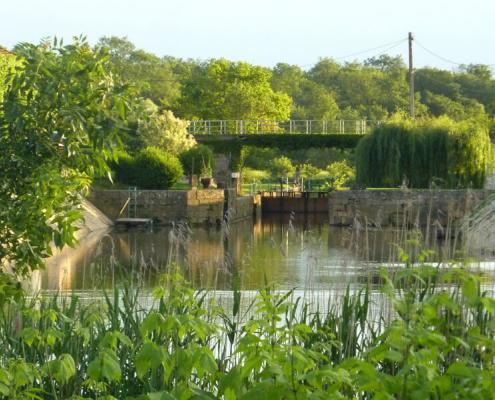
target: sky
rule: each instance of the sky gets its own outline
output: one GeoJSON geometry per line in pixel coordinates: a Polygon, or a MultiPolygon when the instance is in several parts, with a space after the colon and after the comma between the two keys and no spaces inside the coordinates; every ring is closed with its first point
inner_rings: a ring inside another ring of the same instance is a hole
{"type": "Polygon", "coordinates": [[[460,63],[495,64],[495,0],[409,0],[304,0],[90,0],[79,1],[67,0],[0,0],[0,45],[10,48],[19,42],[38,42],[45,37],[62,37],[66,40],[84,33],[92,44],[103,36],[125,36],[138,47],[161,56],[168,55],[183,58],[207,59],[223,57],[232,60],[241,60],[270,67],[281,61],[309,68],[322,57],[332,57],[342,61],[362,60],[383,53],[401,55],[407,61],[407,41],[400,42],[411,31],[416,39],[414,47],[414,64],[419,67],[427,65],[452,70],[460,63]],[[448,61],[428,53],[424,47],[448,61]],[[355,54],[372,48],[376,49],[359,55],[355,54]]]}

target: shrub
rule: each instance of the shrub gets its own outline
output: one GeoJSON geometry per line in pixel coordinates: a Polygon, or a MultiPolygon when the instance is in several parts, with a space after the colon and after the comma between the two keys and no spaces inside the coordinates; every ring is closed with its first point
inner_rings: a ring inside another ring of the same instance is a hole
{"type": "Polygon", "coordinates": [[[155,147],[149,147],[142,149],[133,159],[128,153],[121,153],[114,164],[113,169],[115,173],[115,178],[118,182],[145,189],[167,189],[174,185],[183,174],[183,169],[179,160],[174,156],[166,153],[155,147]]]}
{"type": "Polygon", "coordinates": [[[146,100],[144,106],[147,117],[139,121],[138,126],[138,134],[145,146],[153,146],[158,147],[167,152],[174,155],[178,155],[187,150],[195,146],[196,142],[193,136],[188,133],[187,128],[190,122],[176,118],[171,111],[165,110],[159,111],[157,106],[150,100],[146,100]]]}
{"type": "Polygon", "coordinates": [[[155,147],[147,147],[138,153],[133,163],[132,168],[135,181],[137,186],[144,189],[167,189],[174,185],[184,174],[182,166],[178,158],[155,147]]]}
{"type": "Polygon", "coordinates": [[[455,122],[445,117],[420,122],[400,122],[385,124],[375,129],[371,134],[360,141],[356,151],[357,181],[362,184],[378,187],[390,187],[399,186],[405,179],[411,187],[427,188],[434,182],[443,182],[444,186],[452,188],[463,187],[482,188],[491,160],[489,135],[485,126],[472,120],[459,122],[455,122]]]}
{"type": "Polygon", "coordinates": [[[133,175],[134,171],[133,164],[134,161],[131,155],[126,152],[119,152],[116,156],[114,161],[110,163],[110,167],[111,167],[114,173],[114,180],[120,183],[131,185],[133,185],[136,179],[133,175]]]}
{"type": "Polygon", "coordinates": [[[198,144],[180,155],[180,159],[185,171],[187,175],[199,174],[205,166],[208,167],[208,166],[212,169],[214,168],[215,162],[213,151],[207,146],[200,144],[198,144]]]}

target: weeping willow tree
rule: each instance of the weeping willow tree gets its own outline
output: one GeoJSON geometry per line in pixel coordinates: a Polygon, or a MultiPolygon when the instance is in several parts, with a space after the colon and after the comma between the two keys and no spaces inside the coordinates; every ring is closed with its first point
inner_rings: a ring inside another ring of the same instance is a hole
{"type": "Polygon", "coordinates": [[[361,184],[372,187],[396,187],[405,182],[412,188],[429,188],[432,183],[447,188],[483,187],[488,169],[491,164],[491,146],[488,130],[483,124],[472,120],[457,122],[444,117],[418,122],[406,121],[389,123],[380,126],[359,142],[356,152],[357,181],[361,184]]]}

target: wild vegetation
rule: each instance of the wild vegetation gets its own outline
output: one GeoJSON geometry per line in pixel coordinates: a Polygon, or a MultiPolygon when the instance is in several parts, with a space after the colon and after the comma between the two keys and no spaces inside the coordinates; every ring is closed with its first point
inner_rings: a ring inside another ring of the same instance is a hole
{"type": "Polygon", "coordinates": [[[495,300],[484,291],[482,278],[461,268],[424,265],[419,266],[404,258],[407,266],[391,275],[382,270],[382,302],[374,304],[369,288],[354,292],[348,290],[339,303],[312,304],[287,292],[277,292],[267,288],[260,291],[245,311],[241,292],[234,290],[231,309],[222,308],[207,292],[196,292],[172,271],[153,292],[153,305],[142,308],[138,289],[128,286],[103,299],[85,303],[74,296],[67,298],[27,297],[3,275],[0,287],[0,397],[12,399],[59,399],[63,398],[94,399],[324,399],[331,398],[376,399],[491,399],[495,390],[495,372],[493,360],[495,349],[495,300]]]}

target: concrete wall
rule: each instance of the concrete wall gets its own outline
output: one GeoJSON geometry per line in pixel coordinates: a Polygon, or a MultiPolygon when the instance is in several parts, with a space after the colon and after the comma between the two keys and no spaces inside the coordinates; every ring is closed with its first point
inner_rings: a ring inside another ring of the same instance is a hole
{"type": "MultiPolygon", "coordinates": [[[[232,209],[236,219],[246,218],[253,215],[253,196],[246,196],[250,199],[242,197],[236,198],[234,191],[232,197],[225,195],[224,190],[215,189],[193,190],[144,190],[138,191],[137,212],[136,218],[153,218],[158,224],[169,224],[180,221],[186,221],[192,224],[216,224],[221,222],[227,205],[232,209]]],[[[93,204],[112,220],[119,218],[119,213],[124,206],[129,197],[129,192],[125,190],[98,190],[91,193],[89,197],[93,204]]],[[[127,208],[126,208],[120,217],[127,217],[127,208]]]]}
{"type": "Polygon", "coordinates": [[[331,225],[351,226],[357,221],[362,224],[378,226],[404,226],[408,225],[425,226],[429,224],[439,224],[445,227],[449,224],[454,224],[470,213],[476,206],[486,199],[493,192],[486,190],[362,190],[358,191],[337,191],[330,193],[328,206],[329,210],[329,220],[331,225]]]}

